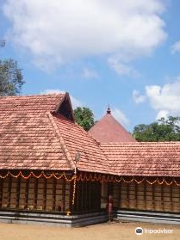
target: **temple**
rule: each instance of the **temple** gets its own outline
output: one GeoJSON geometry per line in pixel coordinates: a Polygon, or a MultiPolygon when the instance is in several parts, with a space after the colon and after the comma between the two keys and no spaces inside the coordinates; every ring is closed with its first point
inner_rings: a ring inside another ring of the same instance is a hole
{"type": "Polygon", "coordinates": [[[27,223],[54,224],[66,226],[81,226],[106,221],[107,217],[106,207],[109,195],[113,195],[113,216],[118,219],[161,222],[168,223],[179,223],[180,201],[180,142],[139,143],[114,119],[109,108],[104,117],[87,133],[75,123],[69,93],[61,94],[25,96],[0,97],[0,221],[11,223],[27,223]]]}
{"type": "Polygon", "coordinates": [[[89,131],[89,135],[93,137],[96,141],[101,143],[116,142],[136,142],[136,141],[132,136],[130,133],[128,133],[126,129],[112,116],[111,111],[109,106],[108,108],[105,116],[94,125],[89,131]]]}

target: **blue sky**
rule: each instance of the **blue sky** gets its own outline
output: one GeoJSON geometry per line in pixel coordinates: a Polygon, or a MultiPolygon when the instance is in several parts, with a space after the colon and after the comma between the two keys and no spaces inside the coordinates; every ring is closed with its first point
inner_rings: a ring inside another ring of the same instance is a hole
{"type": "Polygon", "coordinates": [[[165,117],[169,115],[180,116],[180,16],[179,12],[180,6],[180,1],[176,0],[110,0],[77,0],[71,1],[57,0],[0,0],[0,38],[6,40],[6,47],[0,49],[0,58],[7,58],[12,57],[18,61],[19,67],[23,69],[25,83],[22,90],[22,94],[34,94],[63,91],[69,92],[74,106],[87,106],[92,109],[97,120],[103,116],[109,103],[115,117],[130,131],[139,123],[150,123],[161,117],[165,117]]]}

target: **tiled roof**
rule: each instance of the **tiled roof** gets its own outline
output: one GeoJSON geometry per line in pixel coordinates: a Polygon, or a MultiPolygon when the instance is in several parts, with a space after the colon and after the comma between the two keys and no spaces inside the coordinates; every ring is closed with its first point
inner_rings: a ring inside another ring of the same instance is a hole
{"type": "Polygon", "coordinates": [[[76,153],[79,151],[81,155],[78,165],[79,170],[94,172],[111,173],[110,166],[105,156],[102,152],[95,140],[88,136],[86,132],[72,121],[55,112],[63,101],[65,94],[60,94],[58,95],[45,95],[22,97],[0,97],[0,169],[11,169],[62,170],[74,170],[75,165],[73,161],[76,153]]]}
{"type": "Polygon", "coordinates": [[[115,174],[126,176],[169,176],[180,177],[180,142],[159,142],[157,143],[147,142],[145,143],[117,143],[101,144],[101,148],[105,154],[108,158],[113,169],[115,174]]]}
{"type": "Polygon", "coordinates": [[[118,142],[136,142],[136,140],[132,137],[130,133],[128,133],[124,127],[118,122],[115,119],[110,113],[110,111],[108,111],[106,115],[91,128],[88,133],[91,136],[97,141],[101,143],[118,142]]]}
{"type": "Polygon", "coordinates": [[[55,110],[64,97],[64,94],[60,94],[56,95],[47,95],[15,97],[1,97],[0,100],[0,169],[54,169],[56,168],[69,169],[65,156],[62,150],[61,146],[46,112],[53,111],[55,110]]]}
{"type": "Polygon", "coordinates": [[[74,161],[76,153],[80,152],[80,160],[77,165],[79,171],[93,172],[127,176],[180,176],[180,142],[150,143],[127,142],[125,143],[101,143],[101,146],[80,127],[74,123],[71,111],[71,105],[67,94],[61,95],[46,95],[22,97],[0,97],[0,169],[11,169],[46,170],[74,170],[75,166],[74,161]]]}
{"type": "Polygon", "coordinates": [[[62,115],[58,114],[59,115],[54,115],[53,118],[64,141],[64,145],[66,146],[67,150],[69,153],[69,158],[71,162],[75,157],[75,155],[78,151],[80,154],[80,159],[77,165],[78,169],[78,170],[83,171],[92,172],[109,173],[113,173],[110,165],[107,158],[105,156],[101,150],[97,142],[87,134],[87,132],[76,124],[75,124],[68,120],[63,117],[62,115]]]}
{"type": "Polygon", "coordinates": [[[61,103],[66,95],[67,94],[52,94],[50,95],[43,95],[23,96],[16,96],[0,97],[0,110],[1,116],[3,112],[4,113],[8,115],[9,113],[16,112],[24,112],[29,113],[33,112],[34,113],[51,111],[55,111],[61,103]]]}

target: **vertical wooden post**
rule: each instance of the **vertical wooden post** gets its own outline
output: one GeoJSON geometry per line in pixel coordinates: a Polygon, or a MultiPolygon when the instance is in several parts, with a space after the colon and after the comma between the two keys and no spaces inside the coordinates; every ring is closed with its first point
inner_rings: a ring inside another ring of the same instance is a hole
{"type": "Polygon", "coordinates": [[[62,211],[65,212],[65,201],[66,187],[66,181],[67,180],[63,179],[62,192],[62,211]]]}
{"type": "Polygon", "coordinates": [[[38,193],[38,178],[35,178],[34,187],[34,209],[38,208],[37,207],[38,193]]]}
{"type": "Polygon", "coordinates": [[[118,199],[119,201],[118,208],[121,208],[121,182],[116,184],[119,184],[119,194],[118,199]]]}
{"type": "Polygon", "coordinates": [[[101,208],[101,185],[99,181],[96,182],[96,183],[98,186],[97,192],[98,196],[98,210],[102,209],[101,208]]]}
{"type": "Polygon", "coordinates": [[[152,202],[153,210],[155,210],[155,192],[154,194],[155,188],[153,183],[152,185],[152,202]]]}
{"type": "Polygon", "coordinates": [[[147,189],[146,188],[146,183],[147,185],[146,181],[143,182],[144,186],[144,208],[146,211],[146,193],[147,189]]]}
{"type": "Polygon", "coordinates": [[[127,189],[126,187],[127,192],[127,196],[126,194],[127,200],[127,208],[129,208],[129,183],[127,183],[127,189]]]}
{"type": "Polygon", "coordinates": [[[16,193],[16,208],[19,208],[20,194],[20,186],[21,182],[21,178],[20,176],[17,180],[16,193]]]}
{"type": "Polygon", "coordinates": [[[27,209],[28,205],[29,191],[29,179],[30,178],[26,179],[25,193],[25,209],[27,209]]]}
{"type": "Polygon", "coordinates": [[[85,190],[86,191],[85,194],[85,200],[86,206],[85,204],[86,210],[89,210],[89,202],[88,195],[89,197],[88,192],[88,188],[89,184],[88,183],[90,182],[86,181],[85,190]]]}
{"type": "Polygon", "coordinates": [[[0,178],[0,209],[2,207],[2,203],[3,193],[3,178],[0,178]]]}
{"type": "Polygon", "coordinates": [[[80,195],[79,186],[79,182],[81,181],[77,181],[76,184],[76,197],[75,204],[73,210],[73,211],[77,211],[75,212],[79,211],[79,193],[80,195]]]}
{"type": "Polygon", "coordinates": [[[10,207],[11,197],[11,192],[12,182],[12,178],[9,174],[8,181],[9,179],[8,184],[8,192],[7,205],[8,209],[10,207]]]}
{"type": "Polygon", "coordinates": [[[180,211],[180,186],[178,186],[179,190],[179,213],[180,211]]]}
{"type": "Polygon", "coordinates": [[[171,210],[173,213],[173,184],[171,184],[170,187],[170,191],[171,205],[171,210]]]}
{"type": "Polygon", "coordinates": [[[90,180],[88,183],[88,207],[91,211],[92,205],[92,195],[91,191],[92,187],[90,186],[92,186],[92,182],[90,180]]]}
{"type": "Polygon", "coordinates": [[[72,204],[73,194],[73,181],[68,184],[70,184],[69,195],[69,211],[72,212],[73,208],[72,204]]]}
{"type": "Polygon", "coordinates": [[[163,211],[164,209],[164,190],[163,192],[164,187],[163,189],[164,184],[162,184],[161,187],[161,207],[163,211]]]}
{"type": "Polygon", "coordinates": [[[84,207],[86,210],[87,212],[88,206],[88,198],[87,191],[88,185],[88,181],[86,181],[84,187],[84,207]]]}
{"type": "Polygon", "coordinates": [[[46,210],[47,196],[47,180],[44,176],[43,181],[44,179],[43,193],[43,210],[46,210]]]}
{"type": "Polygon", "coordinates": [[[135,181],[134,185],[135,183],[135,202],[136,200],[135,205],[136,210],[138,207],[138,185],[135,181]]]}
{"type": "Polygon", "coordinates": [[[53,178],[53,209],[55,212],[56,208],[56,191],[57,179],[55,178],[53,178]]]}
{"type": "Polygon", "coordinates": [[[80,205],[80,211],[84,210],[83,206],[84,202],[84,198],[83,187],[84,182],[80,181],[80,199],[79,197],[80,205]]]}
{"type": "Polygon", "coordinates": [[[98,197],[97,190],[97,186],[96,182],[92,182],[94,183],[94,209],[96,210],[98,206],[98,197]]]}

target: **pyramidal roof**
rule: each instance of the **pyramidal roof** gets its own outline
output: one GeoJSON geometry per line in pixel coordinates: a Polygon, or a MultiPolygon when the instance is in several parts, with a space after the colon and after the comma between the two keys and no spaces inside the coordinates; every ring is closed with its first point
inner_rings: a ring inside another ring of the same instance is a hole
{"type": "Polygon", "coordinates": [[[101,143],[118,142],[136,142],[136,141],[128,131],[111,115],[111,111],[109,107],[106,114],[106,115],[91,128],[88,133],[91,136],[97,141],[101,143]]]}

